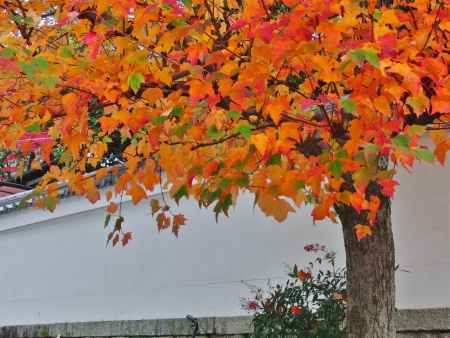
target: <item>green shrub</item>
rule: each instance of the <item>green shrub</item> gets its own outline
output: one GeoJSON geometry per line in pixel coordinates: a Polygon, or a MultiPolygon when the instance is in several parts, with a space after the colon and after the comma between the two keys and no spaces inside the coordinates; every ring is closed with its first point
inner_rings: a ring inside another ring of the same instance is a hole
{"type": "Polygon", "coordinates": [[[316,244],[306,246],[305,250],[319,255],[303,269],[299,270],[297,266],[291,267],[288,276],[290,277],[284,285],[269,286],[269,290],[265,291],[260,288],[252,290],[255,297],[243,300],[243,305],[253,316],[254,331],[252,336],[257,338],[268,337],[337,338],[345,338],[346,273],[344,268],[335,268],[335,253],[327,251],[325,247],[316,244]]]}

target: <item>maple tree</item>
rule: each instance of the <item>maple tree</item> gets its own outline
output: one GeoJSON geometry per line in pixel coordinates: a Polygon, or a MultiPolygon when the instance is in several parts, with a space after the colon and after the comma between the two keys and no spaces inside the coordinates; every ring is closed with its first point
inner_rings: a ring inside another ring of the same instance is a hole
{"type": "MultiPolygon", "coordinates": [[[[120,0],[0,0],[0,149],[5,156],[14,156],[14,173],[18,179],[28,170],[41,170],[45,173],[32,194],[35,204],[53,210],[58,202],[58,183],[64,181],[74,193],[85,196],[93,203],[101,197],[95,183],[111,171],[119,175],[113,193],[130,195],[135,204],[146,198],[151,191],[163,187],[176,202],[186,197],[195,197],[201,207],[212,206],[217,214],[226,213],[244,190],[255,196],[255,204],[266,214],[281,222],[301,205],[311,204],[313,221],[328,219],[342,222],[347,257],[349,337],[394,337],[394,249],[390,211],[390,202],[396,187],[395,175],[398,165],[411,169],[417,160],[444,164],[450,142],[447,131],[450,124],[450,9],[445,0],[120,0]],[[124,172],[104,162],[106,158],[124,162],[124,172]],[[36,146],[33,135],[45,135],[36,146]]],[[[182,214],[172,215],[165,201],[152,200],[150,204],[160,230],[170,228],[176,235],[186,220],[182,214]]],[[[122,231],[123,219],[119,214],[108,240],[126,245],[132,234],[122,231]]],[[[111,201],[106,225],[119,207],[111,201]]]]}

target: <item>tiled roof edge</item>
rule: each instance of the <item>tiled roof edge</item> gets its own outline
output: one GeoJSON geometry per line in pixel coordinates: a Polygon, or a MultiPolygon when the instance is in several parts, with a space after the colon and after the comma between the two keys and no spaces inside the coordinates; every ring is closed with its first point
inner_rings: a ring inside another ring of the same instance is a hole
{"type": "MultiPolygon", "coordinates": [[[[0,197],[0,215],[11,212],[17,210],[30,207],[33,205],[31,200],[24,202],[22,201],[31,194],[31,191],[25,191],[10,196],[0,197]]],[[[126,168],[122,165],[118,165],[116,166],[110,167],[110,172],[96,183],[97,188],[100,189],[113,185],[116,181],[118,177],[126,168]],[[119,174],[112,174],[112,169],[119,166],[119,174]]],[[[59,195],[61,199],[69,197],[74,195],[69,189],[67,183],[61,183],[59,190],[59,195]]],[[[89,177],[95,176],[96,172],[93,172],[85,175],[89,177]]]]}

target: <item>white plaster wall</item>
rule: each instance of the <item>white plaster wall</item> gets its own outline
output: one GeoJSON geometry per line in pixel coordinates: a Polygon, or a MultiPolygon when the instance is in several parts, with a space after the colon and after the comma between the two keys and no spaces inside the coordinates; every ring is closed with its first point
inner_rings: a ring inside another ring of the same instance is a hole
{"type": "MultiPolygon", "coordinates": [[[[285,264],[306,263],[310,257],[302,250],[306,244],[318,242],[340,252],[339,263],[343,265],[343,244],[339,225],[328,223],[312,224],[308,209],[290,217],[285,223],[279,224],[254,210],[250,198],[244,198],[228,220],[223,218],[216,224],[213,215],[205,210],[198,210],[193,202],[184,202],[180,209],[189,219],[178,240],[168,232],[158,233],[145,202],[135,206],[128,202],[124,209],[126,225],[135,236],[126,249],[105,247],[107,231],[103,229],[104,212],[101,201],[98,207],[85,211],[88,205],[77,197],[63,200],[56,214],[51,215],[40,210],[28,209],[0,216],[0,325],[74,321],[182,317],[188,313],[198,316],[220,316],[246,314],[240,309],[239,298],[249,294],[248,287],[240,281],[263,285],[268,277],[276,281],[285,275],[285,264]]],[[[411,272],[397,272],[397,303],[400,308],[450,307],[450,224],[450,169],[420,166],[414,175],[402,173],[399,179],[402,183],[394,202],[394,224],[397,249],[397,260],[401,267],[411,272]]]]}

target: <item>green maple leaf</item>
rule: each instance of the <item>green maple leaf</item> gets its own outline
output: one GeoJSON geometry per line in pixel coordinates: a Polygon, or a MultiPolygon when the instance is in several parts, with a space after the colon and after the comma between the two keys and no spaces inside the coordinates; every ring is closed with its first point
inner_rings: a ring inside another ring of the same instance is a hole
{"type": "Polygon", "coordinates": [[[145,80],[144,76],[140,73],[134,73],[129,77],[128,84],[131,89],[132,89],[135,94],[138,92],[141,86],[145,81],[145,80]]]}

